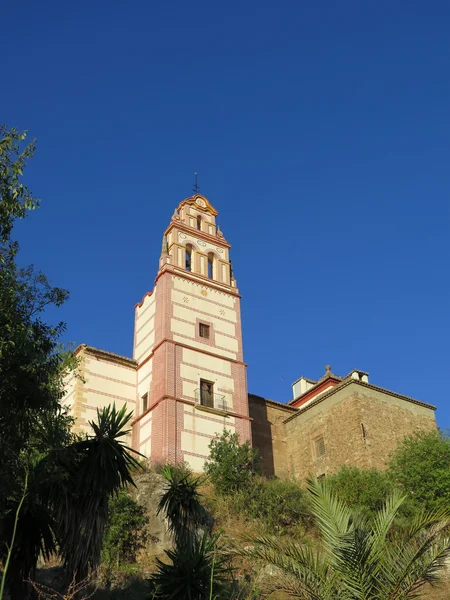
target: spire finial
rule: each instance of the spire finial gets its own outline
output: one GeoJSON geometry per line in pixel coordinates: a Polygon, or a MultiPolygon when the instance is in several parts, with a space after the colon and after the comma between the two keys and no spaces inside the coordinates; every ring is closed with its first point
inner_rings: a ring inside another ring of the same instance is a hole
{"type": "Polygon", "coordinates": [[[330,365],[326,365],[326,374],[330,374],[331,372],[331,367],[330,365]]]}
{"type": "Polygon", "coordinates": [[[193,192],[196,194],[198,194],[199,190],[198,181],[198,174],[196,171],[194,174],[194,181],[193,192]]]}
{"type": "Polygon", "coordinates": [[[169,254],[168,249],[168,245],[167,238],[164,234],[162,241],[162,254],[169,254]]]}

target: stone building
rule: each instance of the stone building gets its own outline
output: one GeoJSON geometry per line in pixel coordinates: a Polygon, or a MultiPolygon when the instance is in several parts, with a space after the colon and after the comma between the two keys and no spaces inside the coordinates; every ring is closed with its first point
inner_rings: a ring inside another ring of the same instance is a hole
{"type": "Polygon", "coordinates": [[[210,441],[225,428],[238,433],[241,441],[250,440],[262,453],[266,475],[303,477],[312,472],[320,476],[331,472],[343,464],[382,467],[388,455],[402,437],[417,430],[435,428],[434,407],[370,384],[367,373],[354,371],[344,378],[334,375],[328,366],[325,376],[316,381],[301,377],[293,386],[294,400],[284,404],[247,393],[246,366],[243,360],[240,299],[229,256],[230,245],[216,224],[217,212],[203,195],[196,194],[179,203],[164,234],[155,286],[135,305],[133,357],[129,358],[85,345],[78,346],[76,352],[80,359],[80,377],[69,379],[64,401],[74,415],[76,432],[87,431],[97,409],[113,403],[133,411],[131,446],[153,461],[186,461],[196,472],[202,469],[210,441]]]}
{"type": "Polygon", "coordinates": [[[363,468],[385,469],[387,459],[404,437],[418,431],[436,430],[434,406],[371,384],[366,372],[355,370],[343,378],[333,374],[327,365],[325,375],[317,381],[301,378],[293,384],[293,399],[286,405],[250,394],[249,403],[252,426],[253,445],[260,450],[266,475],[305,478],[311,473],[320,477],[334,472],[344,465],[354,465],[363,468]]]}

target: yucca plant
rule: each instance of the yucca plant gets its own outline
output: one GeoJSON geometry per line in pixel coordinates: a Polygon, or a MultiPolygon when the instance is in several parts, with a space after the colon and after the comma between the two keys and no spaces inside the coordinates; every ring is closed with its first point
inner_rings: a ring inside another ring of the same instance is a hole
{"type": "Polygon", "coordinates": [[[279,567],[285,575],[278,580],[278,585],[294,597],[309,600],[403,600],[419,597],[422,586],[427,583],[436,584],[444,573],[445,562],[450,556],[450,511],[421,512],[403,531],[393,527],[394,521],[405,498],[397,491],[388,497],[383,508],[371,518],[351,510],[332,493],[327,485],[309,479],[308,485],[313,513],[321,539],[316,547],[264,537],[256,537],[251,540],[252,546],[237,550],[238,554],[262,560],[279,567]]]}
{"type": "MultiPolygon", "coordinates": [[[[131,413],[127,414],[125,406],[119,410],[112,406],[97,412],[97,422],[90,422],[94,434],[76,440],[64,447],[58,445],[29,466],[27,495],[22,505],[16,525],[15,541],[10,556],[7,585],[12,600],[22,600],[27,597],[24,580],[33,577],[39,556],[48,557],[56,551],[61,555],[70,574],[77,574],[77,581],[84,579],[90,569],[95,568],[99,563],[104,531],[108,514],[108,499],[126,485],[133,485],[131,470],[139,466],[131,451],[121,439],[129,433],[126,428],[131,418],[131,413]]],[[[5,513],[0,520],[0,539],[10,540],[14,525],[15,506],[21,499],[17,497],[11,499],[11,510],[5,513]]]]}
{"type": "Polygon", "coordinates": [[[132,413],[127,414],[125,405],[118,411],[114,405],[97,411],[97,422],[90,422],[94,434],[74,443],[71,448],[68,476],[62,485],[53,488],[50,495],[58,527],[57,536],[63,558],[70,573],[76,573],[80,579],[86,578],[89,568],[95,568],[99,563],[103,537],[108,515],[108,498],[127,485],[135,485],[130,472],[140,466],[132,454],[133,450],[123,443],[122,438],[129,434],[127,426],[131,419],[132,413]]]}
{"type": "Polygon", "coordinates": [[[231,570],[229,566],[229,556],[218,546],[218,537],[211,535],[208,525],[208,514],[201,502],[201,496],[198,490],[202,478],[193,476],[188,470],[176,466],[168,465],[160,471],[167,481],[167,485],[159,503],[158,512],[164,514],[168,522],[168,529],[173,533],[174,549],[166,551],[167,561],[157,560],[158,568],[150,580],[150,598],[164,600],[217,600],[230,597],[226,583],[231,570]]]}
{"type": "Polygon", "coordinates": [[[151,591],[150,598],[154,599],[169,600],[216,600],[230,598],[229,587],[229,577],[231,570],[229,563],[229,557],[218,545],[218,536],[212,536],[207,532],[193,540],[192,545],[175,545],[174,549],[166,552],[168,563],[157,559],[158,568],[151,580],[151,591]]]}
{"type": "Polygon", "coordinates": [[[187,470],[177,466],[167,465],[160,471],[167,483],[165,491],[158,504],[157,514],[163,513],[168,521],[168,529],[173,534],[175,546],[188,546],[196,539],[199,527],[206,525],[208,518],[208,514],[201,502],[201,496],[198,489],[202,481],[202,477],[195,477],[187,470]]]}

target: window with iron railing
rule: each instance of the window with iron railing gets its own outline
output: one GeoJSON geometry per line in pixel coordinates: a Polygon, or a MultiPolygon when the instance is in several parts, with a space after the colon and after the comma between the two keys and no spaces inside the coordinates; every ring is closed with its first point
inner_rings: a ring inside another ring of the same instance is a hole
{"type": "Polygon", "coordinates": [[[213,408],[220,410],[227,410],[228,406],[224,395],[220,394],[214,393],[214,383],[203,380],[200,380],[200,387],[195,390],[195,398],[196,402],[206,407],[213,408]]]}

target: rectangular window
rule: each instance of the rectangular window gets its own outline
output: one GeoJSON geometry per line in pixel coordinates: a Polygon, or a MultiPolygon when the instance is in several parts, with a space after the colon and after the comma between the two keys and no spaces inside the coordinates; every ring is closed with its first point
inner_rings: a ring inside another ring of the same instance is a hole
{"type": "Polygon", "coordinates": [[[324,439],[325,438],[321,437],[315,440],[315,449],[316,459],[320,458],[326,455],[326,450],[325,446],[324,439]]]}
{"type": "Polygon", "coordinates": [[[214,384],[211,382],[203,380],[200,380],[200,401],[202,405],[212,408],[214,408],[214,384]]]}
{"type": "Polygon", "coordinates": [[[209,339],[210,335],[210,326],[209,326],[205,324],[201,323],[199,325],[199,333],[200,337],[204,338],[209,339]]]}
{"type": "Polygon", "coordinates": [[[146,411],[148,408],[148,393],[145,393],[142,397],[142,413],[146,411]]]}

